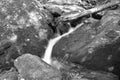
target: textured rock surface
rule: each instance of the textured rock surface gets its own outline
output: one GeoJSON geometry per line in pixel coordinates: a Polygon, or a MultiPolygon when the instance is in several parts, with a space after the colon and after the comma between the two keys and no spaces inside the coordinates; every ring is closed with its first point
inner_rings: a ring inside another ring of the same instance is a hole
{"type": "Polygon", "coordinates": [[[25,54],[21,56],[16,59],[14,63],[15,67],[17,68],[19,73],[20,73],[22,79],[23,78],[26,80],[61,80],[61,73],[55,68],[54,68],[43,61],[37,56],[29,54],[25,54]]]}
{"type": "MultiPolygon", "coordinates": [[[[70,26],[67,22],[53,23],[56,19],[54,19],[56,16],[54,12],[58,12],[57,16],[61,14],[63,12],[59,9],[58,9],[54,11],[54,7],[53,9],[53,13],[50,13],[50,8],[46,9],[46,7],[42,7],[42,4],[46,3],[47,0],[0,0],[0,73],[6,70],[7,70],[11,69],[12,65],[16,67],[19,73],[19,77],[16,71],[9,71],[4,74],[1,74],[0,77],[1,80],[5,79],[10,80],[17,80],[17,78],[21,79],[24,78],[27,80],[37,80],[35,79],[42,80],[61,80],[61,72],[63,77],[64,74],[63,80],[80,80],[78,79],[85,80],[117,80],[117,77],[115,75],[105,72],[99,72],[101,71],[105,71],[112,72],[118,75],[120,74],[120,67],[119,62],[120,64],[119,55],[120,51],[119,46],[120,40],[119,35],[120,37],[120,9],[116,10],[106,11],[107,13],[103,16],[101,20],[94,20],[90,18],[85,21],[85,24],[78,29],[73,33],[68,36],[61,39],[56,45],[53,50],[53,57],[55,57],[59,59],[66,60],[75,63],[80,64],[84,67],[85,67],[92,70],[71,69],[63,70],[63,73],[54,68],[42,61],[39,57],[43,56],[47,42],[53,35],[53,31],[54,33],[57,26],[58,31],[62,34],[68,31],[68,29],[70,26]],[[53,15],[55,15],[54,17],[53,19],[53,15]],[[25,54],[28,53],[30,54],[25,54]],[[36,55],[38,56],[33,56],[36,55]]],[[[83,4],[78,4],[76,3],[80,3],[78,2],[69,3],[71,4],[77,4],[76,8],[74,7],[76,11],[79,8],[84,10],[84,8],[78,6],[83,5],[88,5],[83,7],[88,8],[86,9],[90,8],[94,6],[94,0],[85,0],[85,2],[89,1],[93,1],[93,4],[90,2],[83,4]]],[[[69,7],[64,9],[65,10],[72,11],[70,10],[74,8],[73,7],[69,10],[68,8],[72,5],[69,5],[69,7]]],[[[74,23],[79,24],[80,21],[79,21],[74,23]]],[[[99,1],[100,2],[99,0],[95,0],[95,1],[99,1]]],[[[58,64],[57,67],[59,67],[58,64]]]]}
{"type": "Polygon", "coordinates": [[[14,59],[20,55],[24,54],[25,53],[29,53],[37,55],[41,57],[41,55],[42,57],[45,50],[45,47],[47,44],[48,39],[53,35],[53,31],[51,29],[48,24],[50,24],[52,20],[52,15],[46,10],[41,7],[40,8],[40,3],[36,2],[36,0],[0,0],[0,56],[0,66],[1,70],[2,68],[4,69],[5,67],[8,68],[12,65],[11,64],[10,62],[13,62],[14,59]]]}
{"type": "Polygon", "coordinates": [[[56,67],[57,65],[57,67],[60,71],[62,76],[62,80],[119,80],[118,76],[115,75],[111,73],[103,71],[99,71],[95,70],[97,71],[93,70],[87,69],[81,65],[77,65],[73,63],[69,63],[64,61],[65,62],[62,61],[61,63],[61,60],[57,61],[55,59],[53,63],[55,64],[52,66],[56,67]],[[59,69],[58,67],[59,65],[59,69]]]}
{"type": "Polygon", "coordinates": [[[53,56],[58,56],[62,58],[66,58],[67,61],[72,61],[72,62],[81,64],[90,69],[96,70],[100,70],[111,71],[117,74],[119,74],[120,66],[118,63],[120,62],[119,57],[119,49],[120,25],[119,26],[120,18],[120,13],[119,8],[118,10],[114,10],[108,11],[100,21],[91,21],[81,27],[68,37],[65,37],[58,42],[55,46],[53,50],[53,56]]]}
{"type": "Polygon", "coordinates": [[[0,74],[0,80],[18,80],[18,71],[17,73],[15,69],[10,69],[12,70],[6,71],[5,72],[0,74]]]}
{"type": "Polygon", "coordinates": [[[43,61],[37,56],[29,54],[25,54],[17,58],[14,62],[14,64],[18,72],[16,72],[16,70],[14,68],[8,71],[2,72],[4,73],[0,74],[0,80],[118,80],[118,77],[116,75],[109,73],[101,71],[95,71],[86,69],[79,65],[75,65],[70,63],[65,62],[63,63],[64,62],[61,63],[57,61],[54,62],[54,65],[51,66],[47,64],[43,61]],[[59,71],[56,67],[56,66],[61,65],[61,68],[60,66],[59,71]]]}
{"type": "Polygon", "coordinates": [[[61,64],[58,62],[59,63],[55,65],[58,67],[57,65],[61,65],[63,67],[59,68],[59,71],[53,64],[53,67],[47,64],[43,61],[37,56],[29,54],[25,54],[19,57],[15,60],[14,64],[17,69],[19,73],[19,79],[32,80],[37,80],[35,79],[40,80],[118,80],[118,77],[110,73],[105,72],[95,71],[89,70],[84,68],[79,65],[80,66],[76,66],[73,64],[67,64],[63,63],[61,64]]]}
{"type": "Polygon", "coordinates": [[[81,69],[77,68],[79,69],[75,68],[77,69],[72,69],[68,71],[65,71],[63,74],[63,80],[119,80],[118,77],[110,73],[104,72],[99,72],[101,71],[96,72],[98,71],[93,71],[85,69],[81,69]]]}

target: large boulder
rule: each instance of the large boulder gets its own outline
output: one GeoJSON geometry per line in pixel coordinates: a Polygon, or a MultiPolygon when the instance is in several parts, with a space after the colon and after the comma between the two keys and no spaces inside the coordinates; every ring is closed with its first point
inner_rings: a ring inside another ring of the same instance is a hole
{"type": "Polygon", "coordinates": [[[109,71],[119,75],[120,73],[120,64],[119,66],[120,60],[119,61],[120,56],[119,52],[120,52],[119,48],[120,38],[120,11],[119,9],[117,10],[111,10],[106,13],[102,18],[100,21],[92,21],[94,20],[89,21],[74,32],[68,36],[63,38],[54,46],[53,51],[53,57],[58,57],[74,63],[81,64],[89,69],[98,70],[109,71]]]}
{"type": "Polygon", "coordinates": [[[24,78],[22,79],[29,80],[61,80],[61,75],[60,71],[56,68],[51,66],[43,61],[37,56],[29,54],[25,54],[17,58],[14,62],[14,64],[18,71],[21,77],[21,79],[24,78]]]}

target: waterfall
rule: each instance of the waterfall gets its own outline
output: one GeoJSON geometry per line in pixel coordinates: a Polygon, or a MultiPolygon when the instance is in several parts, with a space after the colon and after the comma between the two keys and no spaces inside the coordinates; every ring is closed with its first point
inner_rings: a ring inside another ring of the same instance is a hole
{"type": "Polygon", "coordinates": [[[52,62],[52,55],[51,57],[52,53],[52,50],[54,46],[61,38],[66,36],[72,33],[73,32],[83,24],[80,24],[78,25],[74,28],[71,27],[68,32],[63,34],[64,35],[60,35],[53,39],[50,39],[45,52],[43,58],[42,57],[43,61],[44,61],[49,64],[53,63],[52,62]]]}

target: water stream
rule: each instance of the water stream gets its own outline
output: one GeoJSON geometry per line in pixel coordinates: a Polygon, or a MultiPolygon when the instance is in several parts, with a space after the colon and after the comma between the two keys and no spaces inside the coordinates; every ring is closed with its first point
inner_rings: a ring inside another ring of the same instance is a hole
{"type": "Polygon", "coordinates": [[[44,59],[42,60],[49,64],[53,63],[52,62],[52,55],[51,57],[52,53],[52,50],[54,46],[61,38],[66,36],[72,33],[82,25],[82,23],[78,25],[74,28],[71,27],[68,32],[62,35],[60,35],[53,39],[50,39],[48,44],[44,55],[42,59],[44,59]]]}

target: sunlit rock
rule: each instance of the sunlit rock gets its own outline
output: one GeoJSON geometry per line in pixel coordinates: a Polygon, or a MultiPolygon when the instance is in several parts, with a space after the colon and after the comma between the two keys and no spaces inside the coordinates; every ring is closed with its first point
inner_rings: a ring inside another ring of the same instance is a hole
{"type": "Polygon", "coordinates": [[[35,79],[42,80],[61,80],[61,75],[60,71],[56,68],[51,66],[42,60],[38,57],[34,55],[29,54],[25,54],[21,56],[16,59],[14,63],[15,67],[17,68],[19,73],[20,73],[21,77],[25,79],[26,80],[37,80],[35,79]]]}

